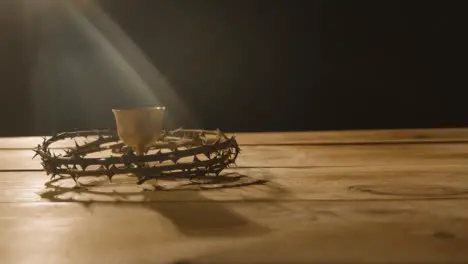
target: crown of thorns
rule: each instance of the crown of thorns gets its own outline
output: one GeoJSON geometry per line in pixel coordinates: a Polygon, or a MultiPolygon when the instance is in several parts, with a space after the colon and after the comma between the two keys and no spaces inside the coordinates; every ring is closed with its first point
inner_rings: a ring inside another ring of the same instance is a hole
{"type": "Polygon", "coordinates": [[[162,131],[159,139],[147,149],[145,155],[136,155],[133,149],[121,142],[116,131],[110,130],[77,131],[60,133],[48,138],[44,138],[43,143],[34,148],[35,156],[41,156],[41,163],[47,175],[51,175],[51,181],[57,177],[71,177],[77,184],[80,177],[89,176],[107,176],[110,182],[114,175],[130,173],[136,175],[139,185],[150,179],[159,179],[167,177],[174,178],[192,178],[210,174],[217,175],[226,168],[234,164],[240,151],[239,146],[234,136],[228,137],[218,129],[214,131],[178,129],[170,131],[162,131]],[[71,140],[75,141],[75,147],[66,148],[61,151],[49,147],[54,143],[63,140],[71,140]],[[89,157],[88,154],[110,151],[112,153],[105,157],[89,157]],[[77,141],[79,137],[85,138],[85,142],[80,145],[77,141]]]}

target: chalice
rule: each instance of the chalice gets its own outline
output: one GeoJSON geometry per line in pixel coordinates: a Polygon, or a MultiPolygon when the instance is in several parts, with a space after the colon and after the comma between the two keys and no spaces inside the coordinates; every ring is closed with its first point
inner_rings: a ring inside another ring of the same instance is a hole
{"type": "Polygon", "coordinates": [[[145,107],[147,108],[125,109],[112,109],[115,118],[117,129],[117,133],[120,139],[134,150],[137,155],[144,155],[144,154],[149,146],[157,141],[161,135],[162,125],[165,111],[165,107],[145,107]]]}

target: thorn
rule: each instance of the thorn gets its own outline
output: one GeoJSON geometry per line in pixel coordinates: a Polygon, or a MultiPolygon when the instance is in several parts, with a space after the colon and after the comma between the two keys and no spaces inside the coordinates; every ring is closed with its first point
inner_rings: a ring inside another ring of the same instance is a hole
{"type": "Polygon", "coordinates": [[[138,178],[138,180],[137,184],[140,185],[144,183],[146,180],[147,182],[147,178],[148,177],[144,176],[140,178],[138,178]]]}
{"type": "Polygon", "coordinates": [[[76,148],[78,149],[80,147],[77,142],[76,139],[74,140],[76,148]]]}
{"type": "Polygon", "coordinates": [[[177,163],[177,162],[179,159],[176,155],[172,154],[168,157],[175,163],[177,163]]]}
{"type": "Polygon", "coordinates": [[[73,164],[72,169],[77,170],[77,168],[76,164],[73,164]]]}
{"type": "Polygon", "coordinates": [[[109,181],[109,183],[112,183],[112,179],[114,175],[110,173],[109,173],[106,175],[109,181]]]}
{"type": "Polygon", "coordinates": [[[219,137],[215,138],[217,139],[211,144],[216,148],[216,144],[220,143],[221,142],[221,138],[219,137]]]}
{"type": "Polygon", "coordinates": [[[106,175],[108,178],[110,183],[111,181],[112,183],[112,179],[115,174],[113,170],[114,170],[115,167],[116,169],[115,165],[111,165],[113,166],[109,166],[109,169],[108,167],[106,175]]]}
{"type": "Polygon", "coordinates": [[[205,152],[207,153],[203,153],[209,160],[211,157],[211,153],[209,152],[205,152]]]}
{"type": "Polygon", "coordinates": [[[224,137],[223,131],[222,133],[221,130],[218,128],[215,130],[217,138],[220,139],[222,137],[224,137]]]}
{"type": "Polygon", "coordinates": [[[193,162],[200,162],[200,159],[195,155],[193,159],[193,162]]]}
{"type": "Polygon", "coordinates": [[[53,173],[50,178],[50,181],[54,180],[57,175],[58,174],[53,173]]]}
{"type": "Polygon", "coordinates": [[[34,150],[35,153],[32,158],[33,159],[37,156],[39,155],[39,150],[34,150]]]}
{"type": "Polygon", "coordinates": [[[85,171],[88,166],[89,165],[84,164],[80,164],[82,171],[85,171]]]}

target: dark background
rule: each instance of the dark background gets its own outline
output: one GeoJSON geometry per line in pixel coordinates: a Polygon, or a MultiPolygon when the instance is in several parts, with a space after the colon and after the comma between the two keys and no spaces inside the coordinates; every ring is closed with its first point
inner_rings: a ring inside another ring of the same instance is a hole
{"type": "MultiPolygon", "coordinates": [[[[171,100],[162,101],[173,115],[173,126],[192,126],[229,131],[309,130],[366,129],[433,127],[455,127],[468,125],[467,98],[462,95],[466,85],[466,25],[461,1],[289,1],[187,0],[100,0],[101,6],[141,49],[154,65],[168,80],[193,117],[184,116],[171,100]]],[[[0,5],[0,100],[1,136],[37,135],[77,128],[101,128],[113,125],[112,107],[129,106],[128,102],[124,103],[126,96],[114,91],[104,82],[85,84],[93,89],[89,101],[74,94],[73,82],[63,82],[41,95],[41,86],[33,88],[34,64],[44,36],[25,13],[25,2],[13,0],[1,0],[0,5]],[[39,108],[34,102],[41,99],[39,108]]],[[[71,30],[64,30],[54,38],[71,44],[81,42],[79,35],[73,40],[71,30]]],[[[55,41],[46,58],[56,58],[61,56],[49,53],[67,45],[55,41]]],[[[103,74],[88,69],[86,78],[94,80],[103,74]]],[[[47,10],[49,21],[53,16],[60,17],[62,11],[47,10]]],[[[58,18],[55,24],[66,27],[58,18]]],[[[159,87],[151,87],[157,95],[159,87]]]]}

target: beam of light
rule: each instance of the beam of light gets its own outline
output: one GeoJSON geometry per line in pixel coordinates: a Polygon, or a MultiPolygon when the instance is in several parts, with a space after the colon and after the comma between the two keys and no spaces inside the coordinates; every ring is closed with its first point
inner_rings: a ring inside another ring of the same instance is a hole
{"type": "Polygon", "coordinates": [[[32,87],[34,94],[32,99],[36,109],[36,126],[63,127],[68,125],[53,123],[59,120],[70,123],[80,123],[92,127],[108,126],[109,123],[103,124],[104,120],[110,121],[112,107],[135,107],[166,104],[174,108],[181,119],[186,120],[194,119],[161,72],[154,66],[138,47],[103,10],[92,2],[85,1],[78,5],[69,1],[47,0],[39,1],[25,0],[25,9],[34,20],[29,20],[31,28],[38,36],[39,43],[32,87]]]}
{"type": "MultiPolygon", "coordinates": [[[[65,1],[64,3],[67,11],[74,23],[80,30],[86,39],[92,40],[101,53],[99,55],[115,68],[119,74],[114,77],[122,80],[118,80],[128,82],[134,86],[128,87],[132,89],[133,95],[139,100],[154,104],[159,103],[154,94],[149,87],[149,86],[135,70],[124,57],[116,48],[92,23],[69,2],[65,1]]],[[[155,71],[159,78],[163,80],[161,83],[165,86],[169,86],[164,77],[156,70],[155,71]]],[[[122,32],[120,38],[129,38],[122,32]]]]}

